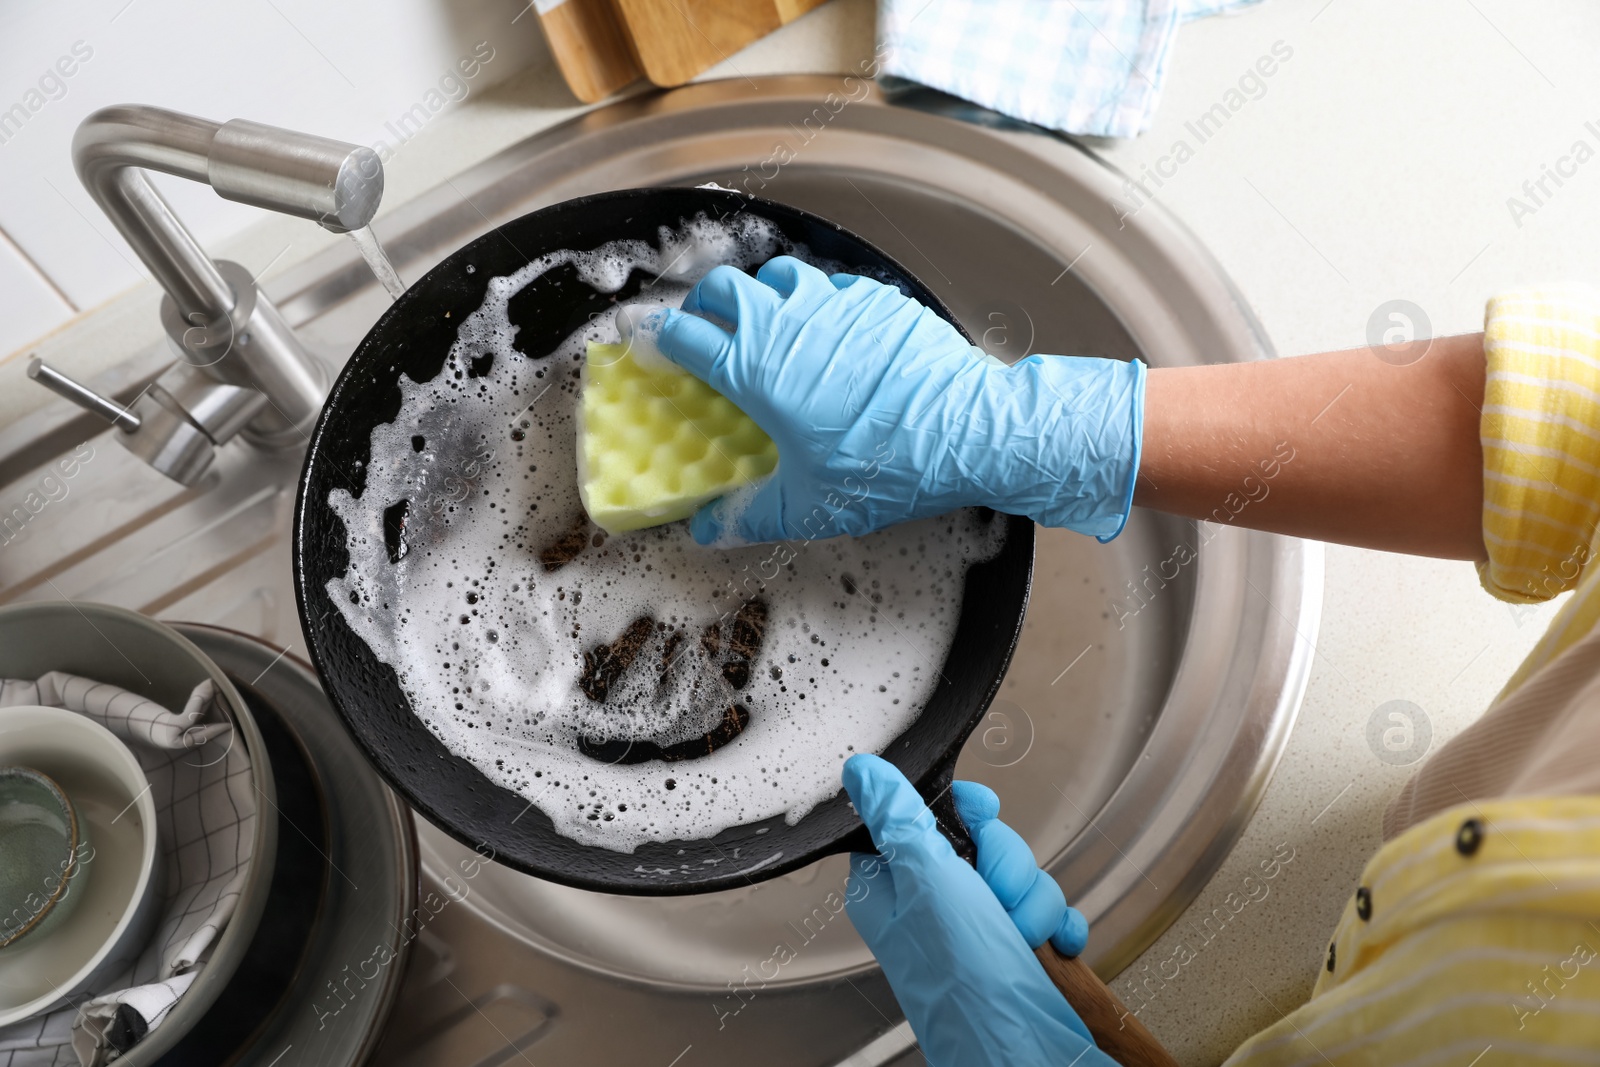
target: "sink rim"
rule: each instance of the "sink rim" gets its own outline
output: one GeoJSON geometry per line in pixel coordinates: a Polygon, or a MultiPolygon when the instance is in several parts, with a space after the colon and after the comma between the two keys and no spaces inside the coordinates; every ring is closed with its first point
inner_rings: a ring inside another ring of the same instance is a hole
{"type": "MultiPolygon", "coordinates": [[[[1196,580],[1217,582],[1225,555],[1255,563],[1234,583],[1236,622],[1248,615],[1264,638],[1257,648],[1230,658],[1210,707],[1184,733],[1164,709],[1145,744],[1152,762],[1184,770],[1196,738],[1211,765],[1208,773],[1189,766],[1183,775],[1144,775],[1142,790],[1129,774],[1090,821],[1116,843],[1086,831],[1049,865],[1094,925],[1089,959],[1104,976],[1123,969],[1189,905],[1237,840],[1261,798],[1286,744],[1306,685],[1320,616],[1323,554],[1321,545],[1226,527],[1219,528],[1196,569],[1196,580]],[[1150,796],[1176,805],[1186,791],[1191,803],[1218,780],[1227,783],[1228,804],[1213,803],[1177,836],[1153,833],[1150,796]]],[[[374,227],[400,268],[414,270],[516,214],[569,195],[562,188],[604,180],[605,160],[635,160],[640,152],[670,152],[675,141],[714,129],[731,137],[766,134],[811,111],[829,92],[852,91],[839,76],[763,77],[755,90],[742,79],[633,96],[536,133],[378,219],[374,227]]],[[[1129,260],[1156,261],[1166,297],[1215,341],[1208,352],[1180,337],[1170,359],[1190,363],[1220,352],[1235,358],[1265,358],[1272,353],[1260,326],[1225,275],[1185,226],[1158,203],[1146,205],[1119,230],[1108,200],[1122,192],[1123,178],[1081,146],[1042,132],[989,128],[891,104],[879,89],[872,87],[833,120],[842,142],[864,131],[914,149],[919,138],[1010,164],[1022,193],[1048,205],[1041,183],[1064,172],[1101,196],[1108,210],[1051,239],[1062,246],[1065,263],[1082,247],[1067,238],[1116,232],[1115,255],[1087,257],[1078,270],[1100,286],[1144,287],[1129,260]]],[[[266,287],[294,326],[317,318],[376,285],[353,248],[339,244],[291,268],[266,287]]],[[[98,436],[104,425],[60,403],[0,429],[0,483],[32,471],[46,433],[52,449],[98,436]]],[[[117,389],[134,391],[170,359],[163,346],[154,346],[114,368],[117,389]]],[[[541,953],[636,984],[641,980],[538,942],[541,953]]],[[[1160,324],[1127,320],[1128,331],[1144,345],[1161,333],[1160,324]]],[[[829,158],[828,137],[806,149],[810,158],[829,158]]],[[[679,166],[679,174],[705,169],[703,160],[679,166]]]]}
{"type": "MultiPolygon", "coordinates": [[[[1196,563],[1195,612],[1208,611],[1206,626],[1191,625],[1175,679],[1189,679],[1209,669],[1211,700],[1177,716],[1170,693],[1132,770],[1092,816],[1087,829],[1046,865],[1089,918],[1095,934],[1086,956],[1105,977],[1120,972],[1178,918],[1213,875],[1251,819],[1282,754],[1305,692],[1321,610],[1323,550],[1321,544],[1218,525],[1196,563]],[[1197,633],[1216,634],[1207,668],[1194,653],[1197,633]],[[1261,635],[1255,646],[1220,637],[1242,629],[1261,635]],[[1217,625],[1219,604],[1232,626],[1217,625]]],[[[1230,280],[1184,224],[1157,203],[1119,220],[1111,201],[1124,195],[1124,178],[1081,144],[1041,131],[982,126],[947,118],[933,99],[931,109],[896,106],[875,87],[839,113],[828,132],[889,138],[899,148],[932,146],[998,167],[1000,160],[1045,203],[1052,199],[1042,179],[1065,174],[1107,206],[1104,219],[1079,218],[1083,234],[1121,235],[1105,265],[1087,261],[1079,272],[1148,352],[1151,339],[1173,331],[1122,313],[1137,297],[1106,298],[1106,289],[1135,283],[1141,270],[1166,293],[1168,309],[1188,317],[1186,328],[1213,336],[1214,343],[1181,345],[1170,361],[1184,363],[1223,353],[1228,361],[1273,357],[1270,341],[1230,280]]],[[[459,178],[379,222],[386,247],[422,251],[443,210],[471,210],[496,225],[498,203],[528,205],[565,199],[567,189],[612,171],[629,172],[641,156],[680,157],[674,171],[653,176],[661,184],[715,168],[712,160],[682,160],[681,143],[762,133],[846,86],[841,77],[798,75],[762,79],[756,90],[738,78],[629,97],[537,133],[470,170],[471,184],[459,178]]],[[[701,988],[692,983],[660,983],[592,961],[544,938],[482,899],[475,905],[490,921],[571,963],[631,982],[681,990],[701,988]]],[[[308,286],[283,301],[302,318],[328,295],[308,286]]],[[[763,988],[777,990],[820,980],[778,978],[763,988]]],[[[872,970],[870,962],[839,975],[872,970]]],[[[361,270],[352,253],[349,271],[361,270]]]]}

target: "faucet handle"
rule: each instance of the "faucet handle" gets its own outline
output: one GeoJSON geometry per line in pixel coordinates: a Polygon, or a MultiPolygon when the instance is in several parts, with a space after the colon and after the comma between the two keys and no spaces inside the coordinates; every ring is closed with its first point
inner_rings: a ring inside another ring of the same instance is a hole
{"type": "MultiPolygon", "coordinates": [[[[155,383],[125,408],[34,357],[26,368],[29,377],[83,408],[107,420],[120,431],[115,437],[124,447],[164,475],[186,486],[193,486],[209,468],[215,456],[216,443],[188,411],[181,407],[159,383],[155,383]]],[[[219,384],[214,389],[229,396],[240,393],[264,403],[266,398],[247,390],[219,384]]],[[[230,424],[238,423],[237,411],[226,411],[230,424]]]]}
{"type": "Polygon", "coordinates": [[[130,409],[103,396],[45,363],[36,357],[29,362],[26,372],[29,377],[67,400],[104,419],[123,432],[130,433],[140,429],[142,419],[130,409]]]}

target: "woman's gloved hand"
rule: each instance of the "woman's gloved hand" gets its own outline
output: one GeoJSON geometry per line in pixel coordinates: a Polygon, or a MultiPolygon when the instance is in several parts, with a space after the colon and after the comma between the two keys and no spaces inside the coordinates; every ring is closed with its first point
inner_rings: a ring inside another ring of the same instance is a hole
{"type": "Polygon", "coordinates": [[[1031,951],[1048,940],[1070,955],[1082,952],[1088,928],[1081,914],[1067,906],[1058,884],[1037,868],[1027,843],[997,818],[1000,803],[992,791],[976,783],[955,782],[955,802],[979,849],[976,870],[961,859],[938,830],[933,815],[899,769],[877,756],[859,753],[844,764],[843,783],[870,832],[880,855],[853,854],[845,901],[850,919],[880,963],[929,1063],[935,1067],[1002,1065],[1009,1067],[1115,1067],[1114,1061],[1096,1048],[1086,1028],[1031,951]]]}
{"type": "Polygon", "coordinates": [[[863,277],[825,274],[793,257],[777,257],[761,267],[754,279],[733,267],[716,267],[687,294],[682,309],[657,312],[645,322],[664,354],[731,399],[774,439],[780,456],[776,472],[752,490],[711,503],[694,516],[691,526],[696,541],[738,543],[853,535],[978,504],[1110,540],[1122,529],[1130,509],[1143,429],[1144,365],[1104,359],[1031,356],[1009,367],[971,345],[939,315],[890,286],[863,277]]]}

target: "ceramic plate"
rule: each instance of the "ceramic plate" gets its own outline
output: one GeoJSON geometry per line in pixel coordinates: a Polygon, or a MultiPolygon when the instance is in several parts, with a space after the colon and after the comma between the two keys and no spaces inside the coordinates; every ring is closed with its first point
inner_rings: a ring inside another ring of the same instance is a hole
{"type": "Polygon", "coordinates": [[[205,1061],[267,1066],[295,1063],[340,1067],[362,1063],[374,1048],[399,989],[410,945],[408,920],[417,906],[418,872],[411,814],[377,776],[345,731],[309,667],[284,651],[237,632],[194,624],[175,625],[241,686],[259,696],[294,735],[319,789],[324,827],[305,827],[307,840],[325,842],[327,877],[311,937],[271,1015],[228,1058],[205,1061]]]}

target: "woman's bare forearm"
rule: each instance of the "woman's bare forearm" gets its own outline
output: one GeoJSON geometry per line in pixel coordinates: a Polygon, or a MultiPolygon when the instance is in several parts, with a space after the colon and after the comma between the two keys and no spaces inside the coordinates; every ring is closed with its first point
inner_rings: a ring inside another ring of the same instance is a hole
{"type": "Polygon", "coordinates": [[[1459,559],[1481,559],[1482,456],[1478,429],[1486,375],[1481,334],[1436,339],[1422,358],[1406,366],[1391,365],[1368,348],[1260,362],[1151,370],[1147,382],[1143,454],[1134,503],[1181,515],[1375,549],[1459,559]]]}

